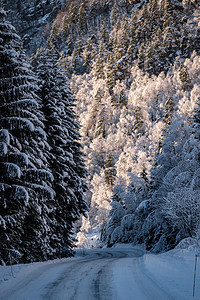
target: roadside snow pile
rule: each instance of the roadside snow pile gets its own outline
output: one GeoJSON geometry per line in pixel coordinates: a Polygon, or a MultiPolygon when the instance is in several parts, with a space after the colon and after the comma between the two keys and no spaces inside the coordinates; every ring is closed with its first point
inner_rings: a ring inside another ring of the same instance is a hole
{"type": "Polygon", "coordinates": [[[183,249],[176,249],[162,254],[156,255],[150,254],[146,254],[140,259],[141,267],[145,274],[158,284],[164,290],[169,291],[171,296],[172,294],[174,299],[179,300],[200,299],[200,257],[198,258],[197,263],[196,283],[195,292],[195,298],[193,298],[194,271],[195,260],[195,256],[196,252],[183,249]]]}
{"type": "Polygon", "coordinates": [[[143,274],[149,278],[165,291],[169,291],[169,295],[171,295],[172,299],[179,300],[200,299],[200,253],[199,246],[195,239],[188,238],[183,240],[175,249],[161,254],[156,255],[146,251],[144,245],[133,246],[133,244],[124,244],[120,243],[113,246],[113,248],[129,248],[143,250],[146,254],[139,258],[138,264],[143,274]],[[197,260],[197,264],[195,286],[195,296],[193,299],[194,272],[195,264],[195,255],[198,255],[197,260]]]}
{"type": "Polygon", "coordinates": [[[39,270],[43,271],[42,270],[52,265],[52,267],[56,264],[66,262],[75,259],[73,256],[73,258],[69,258],[57,259],[44,262],[38,262],[27,264],[19,264],[11,266],[0,266],[0,287],[1,289],[8,284],[11,286],[14,284],[18,277],[23,277],[25,278],[29,276],[33,273],[38,271],[39,270]]]}

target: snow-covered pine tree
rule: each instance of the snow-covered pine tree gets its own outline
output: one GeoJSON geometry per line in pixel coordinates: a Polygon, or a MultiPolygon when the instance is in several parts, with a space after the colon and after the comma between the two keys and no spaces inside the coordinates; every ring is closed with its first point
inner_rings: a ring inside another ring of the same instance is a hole
{"type": "Polygon", "coordinates": [[[191,80],[189,76],[187,68],[183,65],[181,63],[181,65],[179,69],[179,78],[181,82],[182,86],[182,89],[185,91],[190,91],[192,89],[192,85],[191,80]]]}
{"type": "Polygon", "coordinates": [[[53,176],[47,168],[47,153],[48,145],[46,141],[46,135],[44,131],[43,116],[40,111],[40,100],[36,95],[38,87],[35,76],[32,72],[23,52],[22,47],[22,43],[13,26],[6,21],[6,13],[2,7],[0,7],[0,84],[1,88],[0,93],[0,263],[7,263],[7,248],[21,252],[23,261],[43,260],[52,255],[52,250],[49,244],[49,238],[51,234],[51,213],[54,194],[51,188],[51,183],[53,176]]]}
{"type": "Polygon", "coordinates": [[[199,101],[194,112],[193,122],[188,131],[187,138],[179,150],[181,160],[165,175],[163,182],[166,183],[170,183],[171,187],[168,185],[166,195],[161,202],[160,212],[163,228],[160,234],[161,236],[160,241],[156,247],[165,244],[165,250],[176,245],[183,239],[189,237],[195,238],[197,237],[200,224],[199,194],[200,190],[200,182],[199,178],[200,170],[199,154],[200,150],[200,139],[199,122],[200,118],[199,101]]]}
{"type": "Polygon", "coordinates": [[[69,27],[70,33],[74,34],[73,33],[75,32],[77,19],[78,14],[77,9],[74,5],[73,1],[70,5],[69,14],[69,19],[68,24],[69,22],[69,27]]]}
{"type": "Polygon", "coordinates": [[[56,256],[66,256],[66,251],[70,251],[72,244],[73,244],[71,235],[73,228],[73,223],[79,218],[80,214],[85,214],[87,210],[87,206],[83,194],[86,189],[86,185],[82,179],[86,177],[86,173],[81,150],[81,146],[79,142],[80,136],[78,132],[79,126],[76,120],[76,116],[72,108],[74,105],[74,99],[70,90],[66,83],[66,79],[62,72],[58,66],[58,54],[53,51],[40,49],[35,58],[35,68],[38,74],[40,82],[40,87],[39,94],[42,99],[44,113],[46,118],[45,127],[47,134],[47,138],[48,142],[51,147],[51,154],[49,158],[49,163],[55,180],[53,186],[56,194],[55,196],[56,204],[55,217],[56,221],[54,225],[54,236],[52,236],[52,242],[57,253],[56,256]]]}
{"type": "Polygon", "coordinates": [[[110,16],[110,24],[113,26],[116,24],[119,18],[119,12],[117,4],[117,1],[115,1],[115,2],[112,9],[110,16]]]}
{"type": "Polygon", "coordinates": [[[105,60],[107,55],[106,56],[106,51],[105,46],[101,40],[99,47],[98,55],[97,55],[95,63],[94,62],[93,66],[95,70],[95,74],[97,79],[103,78],[101,79],[105,78],[104,69],[105,60]]]}
{"type": "Polygon", "coordinates": [[[88,6],[87,0],[81,0],[81,2],[78,13],[78,19],[77,24],[81,33],[82,30],[83,33],[87,33],[88,28],[87,21],[87,4],[88,6]]]}
{"type": "MultiPolygon", "coordinates": [[[[172,122],[168,129],[164,134],[164,138],[161,151],[157,156],[156,164],[151,171],[151,181],[152,179],[151,192],[152,196],[148,206],[148,214],[143,224],[144,240],[148,250],[149,249],[158,252],[171,249],[177,244],[176,236],[177,230],[175,219],[174,218],[173,222],[169,212],[173,205],[169,202],[170,196],[173,202],[176,197],[178,202],[179,201],[178,197],[182,197],[183,193],[188,194],[185,192],[175,191],[177,186],[175,178],[184,171],[183,158],[183,153],[184,145],[190,136],[191,131],[184,117],[176,116],[171,122],[172,122]]],[[[182,174],[183,182],[187,176],[186,174],[182,174]]],[[[182,185],[177,189],[181,189],[188,186],[182,185]]],[[[179,182],[181,181],[179,177],[179,182]]],[[[187,178],[185,182],[186,185],[187,178]]]]}
{"type": "Polygon", "coordinates": [[[114,185],[115,179],[115,175],[116,177],[115,171],[113,159],[111,153],[109,153],[106,158],[104,174],[105,174],[105,184],[106,184],[108,188],[112,189],[114,185]]]}

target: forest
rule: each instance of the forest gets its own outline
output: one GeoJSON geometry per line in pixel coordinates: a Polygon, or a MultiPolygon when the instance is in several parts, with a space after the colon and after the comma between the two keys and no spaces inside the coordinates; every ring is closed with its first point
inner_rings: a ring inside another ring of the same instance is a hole
{"type": "MultiPolygon", "coordinates": [[[[140,244],[145,244],[147,250],[157,253],[169,250],[188,239],[198,242],[200,225],[200,8],[198,1],[183,0],[113,1],[73,0],[60,3],[53,1],[33,1],[35,9],[30,5],[25,8],[31,12],[35,25],[42,4],[49,9],[57,6],[56,15],[49,28],[40,27],[43,38],[33,47],[27,46],[27,38],[20,37],[9,21],[9,13],[2,6],[0,12],[0,102],[0,237],[0,263],[8,263],[8,249],[12,250],[19,262],[39,261],[73,255],[73,248],[75,244],[81,247],[111,246],[118,242],[140,244]]],[[[18,15],[23,21],[22,4],[15,8],[18,15]]],[[[15,27],[19,19],[12,20],[15,27]]]]}

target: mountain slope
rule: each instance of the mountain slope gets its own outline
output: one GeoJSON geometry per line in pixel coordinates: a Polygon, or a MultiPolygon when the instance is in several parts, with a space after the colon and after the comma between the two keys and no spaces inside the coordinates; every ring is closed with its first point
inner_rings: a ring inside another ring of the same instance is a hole
{"type": "Polygon", "coordinates": [[[45,45],[47,37],[49,34],[51,27],[51,25],[57,14],[60,9],[66,4],[66,0],[19,0],[15,1],[9,0],[1,0],[6,10],[9,11],[9,19],[16,28],[17,31],[23,40],[24,46],[29,54],[35,52],[38,47],[45,45]]]}

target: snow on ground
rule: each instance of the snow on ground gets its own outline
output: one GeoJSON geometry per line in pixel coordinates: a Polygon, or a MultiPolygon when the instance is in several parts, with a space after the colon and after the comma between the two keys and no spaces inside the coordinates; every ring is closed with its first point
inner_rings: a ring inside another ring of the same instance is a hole
{"type": "Polygon", "coordinates": [[[197,262],[197,272],[196,276],[195,289],[195,298],[192,297],[193,293],[194,274],[195,256],[196,253],[192,251],[186,250],[176,249],[178,250],[172,250],[166,253],[158,255],[146,254],[142,257],[140,265],[142,271],[147,275],[153,280],[156,281],[159,286],[164,289],[170,291],[170,294],[173,295],[174,299],[183,299],[187,300],[192,299],[200,299],[200,257],[198,257],[197,262]]]}
{"type": "Polygon", "coordinates": [[[195,296],[193,299],[193,283],[194,273],[195,251],[176,249],[162,254],[156,255],[146,252],[143,246],[133,247],[130,245],[120,244],[111,249],[107,248],[101,249],[83,249],[77,250],[76,257],[39,263],[35,263],[23,265],[13,265],[14,279],[12,276],[12,271],[10,266],[0,267],[0,300],[36,300],[45,299],[68,300],[72,299],[83,300],[97,299],[108,300],[159,300],[166,299],[185,300],[200,299],[200,256],[197,261],[197,272],[196,281],[195,296]]]}
{"type": "MultiPolygon", "coordinates": [[[[168,291],[171,296],[175,299],[179,300],[200,299],[200,253],[195,249],[190,248],[193,250],[181,249],[176,249],[157,255],[147,252],[139,259],[139,266],[141,271],[147,276],[159,285],[163,290],[168,291]],[[197,260],[197,270],[196,274],[195,287],[194,292],[195,296],[193,299],[194,272],[195,264],[195,257],[196,253],[198,255],[197,260]]],[[[114,247],[119,248],[126,248],[130,246],[126,244],[118,244],[114,247]]],[[[144,245],[139,245],[133,248],[144,250],[145,251],[144,245]]],[[[139,297],[135,299],[140,299],[139,297]]]]}

